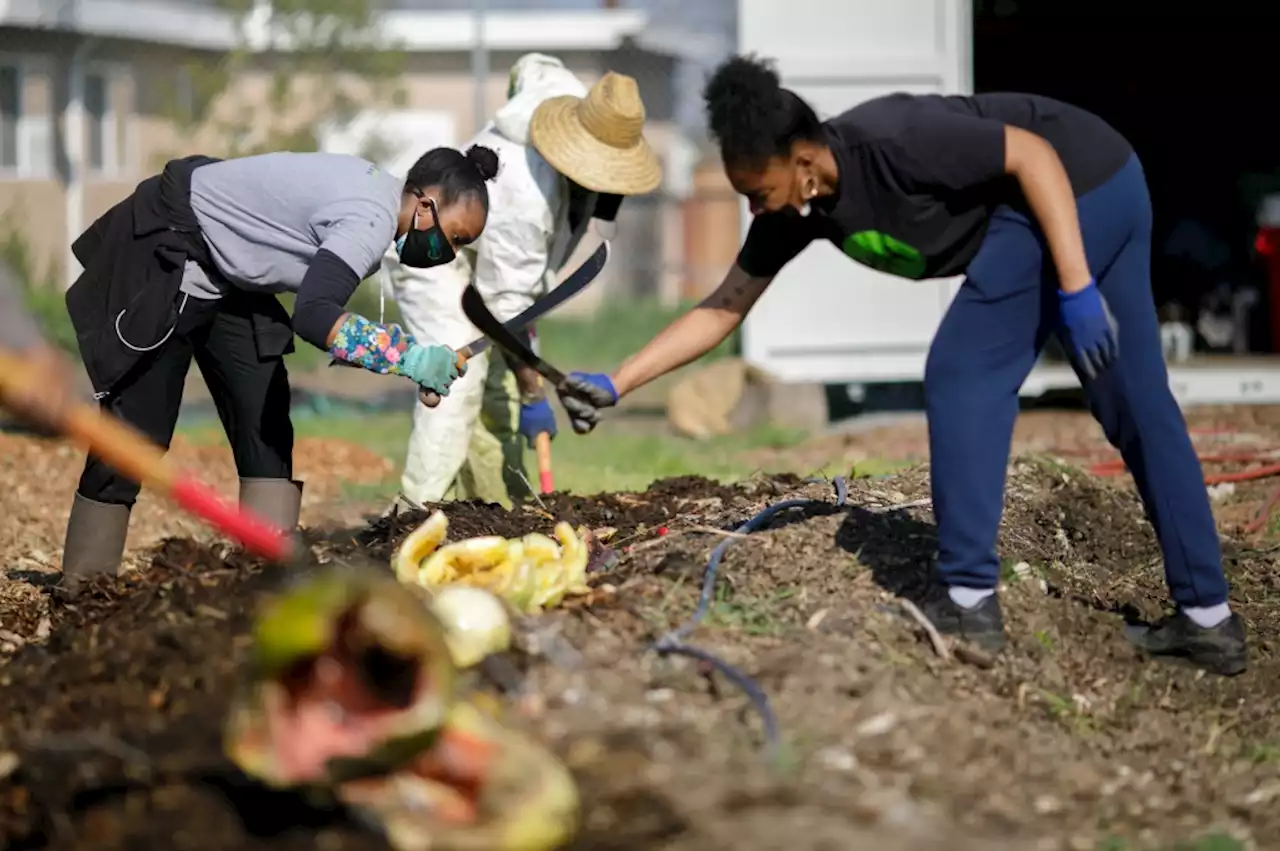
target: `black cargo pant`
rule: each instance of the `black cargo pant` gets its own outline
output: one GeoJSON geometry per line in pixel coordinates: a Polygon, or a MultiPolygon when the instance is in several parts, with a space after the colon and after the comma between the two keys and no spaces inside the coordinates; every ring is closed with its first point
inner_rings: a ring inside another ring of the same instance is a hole
{"type": "MultiPolygon", "coordinates": [[[[290,387],[282,354],[261,356],[254,325],[264,316],[275,319],[285,312],[282,305],[270,294],[251,294],[233,290],[218,301],[180,297],[178,320],[167,340],[141,359],[101,403],[102,409],[127,422],[160,446],[169,447],[178,419],[186,378],[193,356],[215,404],[231,447],[239,477],[292,479],[293,429],[290,416],[290,387]]],[[[90,454],[80,480],[77,493],[88,499],[107,504],[133,505],[141,487],[90,454]]]]}

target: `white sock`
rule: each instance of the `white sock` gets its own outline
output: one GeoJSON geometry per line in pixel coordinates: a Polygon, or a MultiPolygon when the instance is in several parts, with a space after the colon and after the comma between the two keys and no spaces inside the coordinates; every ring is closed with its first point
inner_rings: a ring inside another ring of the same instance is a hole
{"type": "Polygon", "coordinates": [[[1183,607],[1182,611],[1193,623],[1202,628],[1213,628],[1227,620],[1231,615],[1231,610],[1226,602],[1212,606],[1206,607],[1183,607]]]}
{"type": "Polygon", "coordinates": [[[948,588],[948,593],[952,601],[964,609],[973,609],[995,593],[994,589],[981,589],[958,586],[952,586],[948,588]]]}

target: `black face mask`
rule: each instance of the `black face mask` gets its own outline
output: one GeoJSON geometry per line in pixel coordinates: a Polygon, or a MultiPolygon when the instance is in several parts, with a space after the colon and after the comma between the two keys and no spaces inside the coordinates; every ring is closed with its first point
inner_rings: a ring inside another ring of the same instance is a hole
{"type": "Polygon", "coordinates": [[[404,265],[416,268],[430,268],[450,263],[455,257],[455,252],[440,225],[438,210],[434,201],[429,198],[425,200],[433,215],[433,225],[429,228],[421,230],[417,229],[417,218],[418,214],[416,210],[411,221],[409,230],[396,241],[397,254],[404,265]]]}

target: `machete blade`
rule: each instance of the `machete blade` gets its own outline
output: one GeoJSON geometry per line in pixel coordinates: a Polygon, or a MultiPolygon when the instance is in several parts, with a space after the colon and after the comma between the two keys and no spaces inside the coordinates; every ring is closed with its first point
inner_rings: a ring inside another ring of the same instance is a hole
{"type": "Polygon", "coordinates": [[[484,302],[483,298],[473,284],[469,284],[464,291],[461,301],[463,310],[469,321],[487,337],[496,346],[536,371],[545,378],[554,386],[558,387],[565,381],[565,375],[547,363],[516,337],[514,333],[497,320],[484,302]]]}
{"type": "MultiPolygon", "coordinates": [[[[512,331],[519,330],[562,304],[582,290],[596,278],[604,267],[609,257],[610,243],[606,240],[556,288],[515,317],[503,323],[504,327],[512,331]]],[[[469,358],[487,349],[491,344],[491,340],[485,335],[467,344],[460,352],[465,352],[469,358]]]]}

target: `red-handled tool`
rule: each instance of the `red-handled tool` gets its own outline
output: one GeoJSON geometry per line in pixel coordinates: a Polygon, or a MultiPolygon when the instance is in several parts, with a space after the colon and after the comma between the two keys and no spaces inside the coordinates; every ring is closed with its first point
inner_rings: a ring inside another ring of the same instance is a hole
{"type": "MultiPolygon", "coordinates": [[[[162,449],[127,424],[89,405],[75,404],[69,406],[61,421],[50,425],[127,477],[168,496],[184,510],[201,518],[223,533],[239,542],[253,554],[278,562],[288,562],[296,556],[292,535],[260,517],[226,500],[210,487],[192,476],[176,469],[168,462],[162,449]]],[[[25,390],[30,380],[21,359],[0,353],[0,397],[25,390]]]]}
{"type": "Polygon", "coordinates": [[[554,492],[554,482],[551,464],[551,435],[547,432],[540,432],[535,439],[535,445],[539,476],[540,489],[543,494],[548,494],[554,492]]]}

